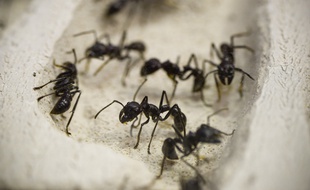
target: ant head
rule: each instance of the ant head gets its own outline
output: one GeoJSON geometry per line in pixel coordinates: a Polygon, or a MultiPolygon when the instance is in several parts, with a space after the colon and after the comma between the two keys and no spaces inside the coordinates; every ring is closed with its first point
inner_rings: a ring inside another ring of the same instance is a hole
{"type": "Polygon", "coordinates": [[[142,76],[146,76],[155,72],[159,69],[161,68],[161,62],[157,59],[155,58],[151,58],[153,59],[150,59],[144,63],[143,67],[141,68],[140,75],[142,76]]]}
{"type": "Polygon", "coordinates": [[[97,42],[92,46],[90,47],[86,50],[85,55],[88,58],[98,58],[104,55],[107,51],[107,47],[103,44],[99,42],[97,42]]]}
{"type": "Polygon", "coordinates": [[[221,44],[220,49],[223,55],[226,55],[233,54],[233,50],[234,51],[232,46],[226,43],[222,43],[224,44],[221,44]]]}
{"type": "Polygon", "coordinates": [[[122,123],[130,122],[131,121],[135,118],[141,113],[141,109],[140,104],[134,101],[130,102],[128,102],[123,108],[120,112],[119,117],[119,121],[122,123]]]}
{"type": "Polygon", "coordinates": [[[178,156],[175,149],[175,141],[172,139],[170,138],[166,138],[164,142],[162,148],[162,152],[164,155],[165,156],[169,159],[173,160],[177,160],[178,158],[178,156]]]}
{"type": "Polygon", "coordinates": [[[219,143],[222,142],[218,139],[221,137],[221,133],[216,129],[206,124],[202,124],[197,130],[196,132],[196,136],[199,142],[210,143],[219,143]]]}
{"type": "Polygon", "coordinates": [[[226,62],[222,62],[218,67],[218,72],[219,78],[222,84],[226,85],[230,85],[234,77],[235,69],[234,65],[233,64],[229,64],[226,62]]]}

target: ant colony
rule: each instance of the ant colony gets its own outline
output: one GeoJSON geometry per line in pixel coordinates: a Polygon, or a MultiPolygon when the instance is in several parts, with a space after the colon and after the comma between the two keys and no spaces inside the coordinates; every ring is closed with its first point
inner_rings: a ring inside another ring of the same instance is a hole
{"type": "MultiPolygon", "coordinates": [[[[223,126],[225,123],[211,125],[211,117],[219,121],[230,115],[232,108],[227,102],[241,103],[234,99],[226,100],[231,96],[235,95],[241,99],[246,95],[247,82],[254,83],[255,78],[250,75],[251,71],[247,71],[248,67],[239,65],[240,55],[238,49],[246,50],[252,54],[245,54],[251,57],[255,51],[247,45],[236,45],[235,41],[248,38],[252,32],[234,32],[226,36],[231,42],[223,42],[218,46],[210,40],[208,44],[202,40],[198,49],[193,41],[192,47],[182,46],[182,40],[174,39],[174,35],[163,31],[166,28],[153,29],[165,20],[183,18],[180,10],[184,9],[190,14],[196,14],[182,6],[183,1],[153,0],[110,0],[106,1],[95,1],[84,7],[79,8],[79,14],[68,29],[65,36],[70,38],[70,46],[59,48],[57,52],[61,58],[68,52],[74,56],[73,63],[63,58],[63,64],[56,64],[56,55],[48,69],[55,69],[59,73],[50,78],[42,77],[43,85],[32,88],[37,91],[47,86],[53,89],[48,93],[40,96],[36,99],[41,104],[48,104],[39,100],[50,96],[52,104],[50,115],[68,114],[70,118],[53,116],[66,121],[66,126],[59,126],[69,138],[78,139],[84,139],[79,135],[81,131],[95,139],[94,142],[113,147],[121,152],[128,152],[129,158],[138,155],[148,164],[157,165],[151,169],[155,177],[153,182],[165,182],[173,181],[183,189],[201,189],[209,183],[207,168],[211,171],[210,166],[215,158],[210,158],[209,151],[217,148],[221,149],[238,130],[236,127],[223,126]],[[83,20],[83,15],[95,8],[99,11],[96,17],[83,20]],[[238,93],[222,90],[227,88],[235,89],[238,93]],[[77,32],[77,27],[73,27],[78,22],[82,23],[77,32]],[[84,119],[85,123],[80,123],[80,118],[84,119]],[[123,139],[116,143],[115,139],[123,139]],[[117,79],[121,75],[121,82],[117,79]],[[238,77],[235,83],[233,79],[238,77]]],[[[188,29],[177,23],[172,26],[176,36],[182,36],[182,31],[188,29]]],[[[197,38],[203,31],[194,35],[196,39],[204,39],[203,35],[197,38]]],[[[208,13],[197,11],[197,17],[208,13]]],[[[188,38],[183,37],[185,42],[190,42],[188,38]]],[[[201,23],[205,19],[198,19],[201,23]]],[[[152,189],[153,183],[148,188],[152,189]]],[[[204,31],[208,30],[206,26],[204,31]]]]}

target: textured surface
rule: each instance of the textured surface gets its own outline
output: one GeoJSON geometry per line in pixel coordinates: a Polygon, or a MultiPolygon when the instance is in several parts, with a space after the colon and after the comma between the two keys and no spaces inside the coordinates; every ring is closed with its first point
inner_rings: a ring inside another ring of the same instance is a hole
{"type": "MultiPolygon", "coordinates": [[[[114,23],[108,24],[102,20],[102,11],[107,2],[103,1],[82,2],[78,1],[54,1],[50,2],[32,1],[26,11],[5,30],[0,41],[0,82],[0,127],[0,185],[4,187],[17,188],[75,188],[134,189],[146,187],[159,172],[162,157],[161,148],[162,141],[173,134],[170,128],[171,120],[162,123],[157,132],[152,147],[152,154],[148,156],[146,150],[153,123],[148,124],[142,133],[141,142],[137,150],[133,149],[135,142],[136,130],[131,138],[129,134],[129,124],[125,125],[118,123],[119,106],[114,105],[100,115],[97,120],[93,119],[94,114],[105,105],[116,99],[124,103],[131,100],[136,88],[140,84],[139,67],[134,68],[127,80],[127,87],[122,87],[120,81],[124,65],[118,62],[112,62],[96,76],[91,75],[102,62],[93,60],[89,73],[84,73],[84,64],[79,64],[80,76],[80,87],[83,93],[70,127],[72,135],[69,139],[63,131],[67,120],[60,116],[50,116],[49,113],[55,101],[53,98],[47,98],[37,103],[36,98],[49,92],[51,87],[37,92],[31,89],[55,77],[59,70],[51,65],[54,58],[59,63],[72,59],[72,55],[64,53],[75,47],[79,58],[83,57],[83,52],[93,41],[93,36],[71,37],[76,33],[93,29],[100,33],[110,33],[112,42],[118,42],[122,30],[120,26],[125,14],[114,23]]],[[[229,107],[229,112],[219,114],[211,120],[211,124],[221,130],[229,132],[233,129],[237,129],[231,144],[228,138],[219,146],[205,146],[200,153],[209,159],[209,163],[201,163],[199,170],[217,186],[222,189],[309,189],[310,164],[309,91],[310,40],[305,31],[309,31],[309,14],[307,9],[310,5],[307,1],[250,1],[243,0],[218,2],[209,0],[193,3],[182,1],[178,8],[170,10],[169,14],[152,13],[146,23],[133,21],[127,36],[128,41],[142,39],[148,45],[147,58],[155,56],[162,60],[169,59],[173,62],[179,54],[184,65],[191,53],[196,53],[199,60],[208,57],[211,42],[218,44],[229,39],[230,35],[248,30],[253,31],[250,36],[238,40],[238,44],[246,44],[255,49],[255,56],[241,50],[237,54],[237,66],[250,73],[257,80],[245,82],[245,97],[240,101],[237,91],[240,75],[237,75],[231,88],[223,88],[224,95],[222,101],[207,109],[197,100],[198,96],[190,93],[191,81],[180,84],[174,101],[179,104],[182,110],[188,117],[188,129],[193,130],[206,120],[207,115],[220,108],[229,107]]],[[[150,77],[138,98],[138,102],[147,94],[151,103],[158,104],[162,88],[171,93],[172,84],[162,72],[150,77]]],[[[180,162],[167,166],[164,175],[152,188],[157,189],[177,189],[179,177],[194,175],[191,170],[180,162]]],[[[213,81],[208,81],[209,88],[205,90],[208,102],[216,101],[216,93],[213,81]]]]}

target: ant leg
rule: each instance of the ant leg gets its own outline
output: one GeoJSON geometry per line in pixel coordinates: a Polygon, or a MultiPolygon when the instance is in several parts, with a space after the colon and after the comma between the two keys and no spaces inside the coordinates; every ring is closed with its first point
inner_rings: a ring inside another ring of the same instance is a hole
{"type": "Polygon", "coordinates": [[[74,57],[74,64],[78,63],[77,62],[77,58],[75,49],[72,49],[72,51],[65,52],[68,54],[73,53],[74,57]]]}
{"type": "Polygon", "coordinates": [[[79,63],[86,59],[89,59],[86,57],[84,57],[82,58],[77,61],[79,63]]]}
{"type": "Polygon", "coordinates": [[[102,64],[96,71],[94,74],[95,76],[102,70],[105,65],[107,65],[112,58],[107,59],[103,64],[102,62],[102,64]]]}
{"type": "Polygon", "coordinates": [[[238,90],[241,98],[243,97],[243,88],[244,76],[247,75],[250,79],[254,80],[254,78],[247,73],[242,70],[243,69],[235,68],[235,71],[241,72],[242,74],[242,76],[239,88],[238,90]]]}
{"type": "Polygon", "coordinates": [[[126,86],[126,81],[125,80],[128,75],[129,72],[133,64],[134,65],[133,63],[131,66],[130,62],[131,64],[131,57],[128,57],[128,61],[127,61],[125,69],[122,76],[122,80],[120,81],[122,81],[122,85],[125,86],[126,86]]]}
{"type": "Polygon", "coordinates": [[[178,81],[174,79],[173,80],[174,86],[171,97],[170,98],[169,102],[172,102],[173,98],[174,98],[176,89],[178,84],[178,81]]]}
{"type": "Polygon", "coordinates": [[[32,88],[34,89],[32,90],[36,90],[40,89],[53,82],[55,82],[63,80],[65,78],[56,78],[58,79],[51,80],[48,82],[40,86],[32,88]]]}
{"type": "Polygon", "coordinates": [[[242,37],[245,36],[250,35],[250,32],[242,32],[244,33],[240,33],[232,35],[230,41],[231,39],[231,45],[233,48],[234,49],[239,49],[237,48],[241,49],[245,49],[251,52],[252,53],[254,53],[254,50],[253,49],[249,47],[244,45],[240,45],[236,46],[234,44],[234,38],[238,37],[242,37]]]}
{"type": "Polygon", "coordinates": [[[87,59],[87,61],[85,65],[85,72],[87,73],[89,71],[91,59],[87,59]]]}
{"type": "Polygon", "coordinates": [[[163,172],[165,162],[166,158],[166,156],[164,156],[162,161],[160,173],[157,177],[158,178],[160,178],[163,172]]]}
{"type": "Polygon", "coordinates": [[[98,41],[97,34],[95,30],[89,30],[91,31],[86,31],[78,33],[73,35],[75,37],[82,35],[88,34],[91,33],[94,35],[96,41],[98,41]]]}
{"type": "Polygon", "coordinates": [[[75,112],[76,106],[77,108],[77,103],[78,103],[82,92],[79,90],[73,92],[72,93],[76,94],[74,93],[79,93],[79,94],[76,101],[74,106],[71,112],[71,115],[66,126],[66,133],[68,136],[71,135],[71,134],[68,129],[69,128],[69,124],[70,124],[72,119],[75,112]]]}
{"type": "Polygon", "coordinates": [[[196,152],[197,150],[196,159],[196,166],[200,165],[199,164],[199,155],[200,147],[197,147],[196,152]]]}
{"type": "Polygon", "coordinates": [[[159,105],[159,107],[160,111],[163,107],[162,108],[164,99],[166,99],[167,104],[169,107],[170,103],[169,100],[167,96],[167,94],[165,90],[163,90],[159,105]]]}
{"type": "Polygon", "coordinates": [[[210,125],[210,118],[215,115],[222,111],[227,110],[228,110],[228,108],[224,108],[219,110],[218,110],[207,117],[207,125],[210,125]]]}
{"type": "Polygon", "coordinates": [[[188,166],[194,170],[199,178],[202,178],[200,179],[204,182],[202,183],[206,183],[205,179],[203,177],[200,173],[197,168],[196,168],[186,161],[185,162],[184,157],[181,157],[181,161],[182,161],[188,166]]]}
{"type": "Polygon", "coordinates": [[[218,94],[218,101],[217,99],[218,103],[221,99],[221,93],[219,85],[219,83],[216,77],[216,73],[214,73],[214,79],[215,81],[218,94]]]}
{"type": "Polygon", "coordinates": [[[131,24],[134,17],[135,11],[136,13],[137,7],[139,5],[134,5],[136,6],[130,6],[130,8],[124,23],[125,23],[123,28],[126,29],[128,29],[131,24]]]}
{"type": "Polygon", "coordinates": [[[217,67],[219,66],[212,61],[208,60],[205,59],[203,62],[203,64],[208,63],[212,65],[213,66],[217,67]]]}
{"type": "Polygon", "coordinates": [[[148,154],[151,154],[150,149],[151,144],[155,131],[158,124],[159,119],[158,121],[157,119],[157,121],[152,132],[151,138],[149,143],[148,146],[148,154]]]}
{"type": "Polygon", "coordinates": [[[210,57],[213,58],[213,52],[215,51],[217,56],[221,61],[222,59],[222,58],[219,51],[216,47],[214,43],[212,43],[211,46],[210,53],[210,57]]]}
{"type": "Polygon", "coordinates": [[[56,64],[56,62],[54,58],[53,60],[53,64],[56,68],[57,67],[67,70],[67,69],[71,69],[70,68],[62,65],[56,64]]]}
{"type": "Polygon", "coordinates": [[[122,50],[124,45],[124,44],[127,34],[126,30],[124,30],[122,34],[122,36],[119,43],[119,46],[122,50]]]}
{"type": "Polygon", "coordinates": [[[206,107],[211,107],[212,105],[207,103],[205,100],[203,92],[203,89],[201,89],[200,93],[200,97],[203,103],[206,107]]]}
{"type": "Polygon", "coordinates": [[[239,45],[237,46],[233,46],[233,49],[245,49],[249,51],[253,54],[256,52],[251,48],[247,46],[243,45],[239,45]]]}
{"type": "Polygon", "coordinates": [[[226,135],[226,136],[230,136],[234,134],[235,130],[235,129],[230,133],[224,133],[226,132],[219,131],[220,133],[226,135]]]}
{"type": "Polygon", "coordinates": [[[52,93],[42,96],[38,98],[37,97],[37,101],[40,101],[41,99],[51,95],[56,94],[56,92],[55,92],[53,93],[52,93]]]}
{"type": "Polygon", "coordinates": [[[116,100],[113,101],[109,104],[103,108],[95,115],[94,119],[96,119],[99,114],[108,107],[112,105],[113,103],[117,103],[120,104],[124,109],[124,105],[120,102],[116,100]]]}
{"type": "Polygon", "coordinates": [[[72,49],[72,50],[74,57],[74,63],[76,66],[77,61],[77,57],[75,49],[72,49]]]}
{"type": "Polygon", "coordinates": [[[146,121],[142,123],[138,133],[136,145],[135,144],[134,149],[136,149],[138,147],[140,139],[140,137],[143,126],[149,122],[150,118],[148,117],[146,121]]]}
{"type": "Polygon", "coordinates": [[[191,54],[191,55],[188,61],[187,66],[189,66],[190,65],[193,60],[195,65],[197,69],[198,68],[197,59],[195,55],[196,54],[191,54]]]}
{"type": "Polygon", "coordinates": [[[147,80],[147,78],[144,79],[144,80],[140,85],[134,95],[133,100],[134,102],[135,100],[137,95],[140,90],[147,80]]]}
{"type": "Polygon", "coordinates": [[[242,37],[245,36],[250,35],[250,32],[241,32],[243,33],[238,33],[231,36],[230,39],[231,44],[230,44],[233,48],[234,46],[234,38],[242,37]]]}
{"type": "MultiPolygon", "coordinates": [[[[173,125],[172,126],[172,127],[177,135],[178,135],[179,138],[183,140],[185,136],[186,135],[182,136],[182,135],[178,129],[173,125]]],[[[176,147],[180,150],[179,151],[183,153],[184,152],[180,149],[179,148],[176,143],[176,147]]]]}

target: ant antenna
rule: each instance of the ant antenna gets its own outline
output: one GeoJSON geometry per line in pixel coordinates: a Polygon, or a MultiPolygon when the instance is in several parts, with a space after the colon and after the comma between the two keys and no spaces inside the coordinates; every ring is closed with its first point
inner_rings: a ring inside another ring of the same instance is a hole
{"type": "Polygon", "coordinates": [[[207,125],[211,124],[210,123],[210,118],[215,115],[222,111],[227,110],[228,110],[228,108],[224,108],[222,109],[221,109],[215,112],[207,117],[207,125]]]}
{"type": "Polygon", "coordinates": [[[138,93],[147,80],[147,78],[144,79],[144,80],[140,85],[134,95],[133,100],[134,102],[135,100],[135,99],[138,93]]]}
{"type": "Polygon", "coordinates": [[[105,109],[114,103],[118,103],[119,104],[123,107],[125,106],[120,102],[116,100],[115,100],[113,101],[109,104],[103,108],[95,115],[94,119],[96,119],[99,114],[105,109]]]}
{"type": "Polygon", "coordinates": [[[65,52],[69,54],[72,53],[73,53],[74,57],[74,64],[78,63],[77,62],[77,57],[75,49],[70,50],[72,51],[65,52]]]}
{"type": "Polygon", "coordinates": [[[72,51],[74,55],[74,63],[76,66],[77,61],[77,57],[75,49],[72,49],[72,51]]]}
{"type": "Polygon", "coordinates": [[[94,30],[89,30],[91,31],[86,31],[78,33],[73,35],[73,37],[77,37],[83,35],[93,33],[94,36],[96,41],[98,40],[96,31],[94,30]]]}

